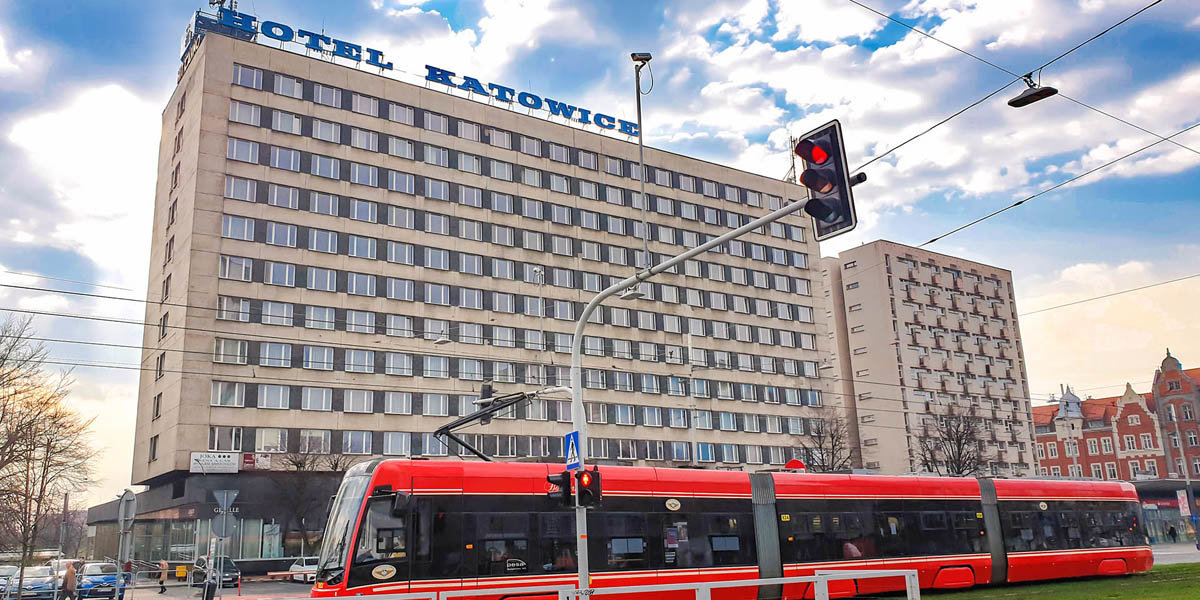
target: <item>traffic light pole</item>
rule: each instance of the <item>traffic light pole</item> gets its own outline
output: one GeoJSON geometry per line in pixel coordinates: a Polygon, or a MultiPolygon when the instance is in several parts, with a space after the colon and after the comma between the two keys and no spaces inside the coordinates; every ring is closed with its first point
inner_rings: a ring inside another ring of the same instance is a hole
{"type": "MultiPolygon", "coordinates": [[[[572,399],[572,423],[579,436],[579,470],[584,469],[588,447],[587,427],[582,392],[582,347],[584,331],[592,314],[608,298],[645,281],[683,262],[707,251],[798,211],[805,207],[806,201],[793,201],[768,214],[716,238],[637,273],[610,286],[597,294],[584,308],[577,321],[572,342],[570,379],[572,399]]],[[[590,587],[586,507],[580,504],[580,486],[576,485],[576,512],[578,587],[582,590],[590,587]]]]}

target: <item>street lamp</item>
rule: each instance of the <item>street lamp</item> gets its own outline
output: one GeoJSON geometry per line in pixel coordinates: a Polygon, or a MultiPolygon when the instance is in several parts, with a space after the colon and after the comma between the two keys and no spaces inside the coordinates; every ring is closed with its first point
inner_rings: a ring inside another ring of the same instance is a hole
{"type": "Polygon", "coordinates": [[[1050,86],[1041,86],[1033,81],[1031,72],[1022,77],[1028,88],[1007,102],[1010,107],[1019,108],[1031,104],[1040,100],[1057,94],[1059,90],[1050,86]]]}
{"type": "MultiPolygon", "coordinates": [[[[647,52],[631,52],[631,58],[635,64],[635,93],[638,131],[640,190],[642,206],[642,233],[644,256],[645,263],[642,268],[649,268],[652,261],[648,246],[649,230],[647,223],[647,215],[649,202],[646,194],[645,185],[647,171],[644,159],[643,126],[641,99],[643,93],[640,86],[640,71],[647,66],[653,56],[647,52]]],[[[630,297],[626,299],[636,299],[636,297],[630,297]]]]}
{"type": "MultiPolygon", "coordinates": [[[[640,271],[633,275],[615,283],[597,294],[584,308],[578,317],[571,343],[570,389],[572,396],[571,414],[573,427],[578,432],[579,454],[579,469],[584,470],[588,445],[583,399],[582,374],[582,347],[585,328],[591,316],[604,300],[615,295],[622,294],[655,276],[715,247],[765,226],[804,208],[805,203],[793,201],[770,213],[693,248],[640,271]]],[[[576,497],[576,535],[579,583],[579,589],[590,589],[589,580],[586,509],[576,497]]]]}

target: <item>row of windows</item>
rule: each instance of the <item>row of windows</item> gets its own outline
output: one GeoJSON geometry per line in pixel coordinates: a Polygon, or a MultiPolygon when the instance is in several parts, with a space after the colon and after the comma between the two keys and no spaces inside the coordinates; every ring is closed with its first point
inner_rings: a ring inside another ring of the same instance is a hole
{"type": "MultiPolygon", "coordinates": [[[[211,405],[223,407],[254,407],[262,409],[325,411],[387,415],[463,416],[477,412],[478,396],[389,391],[377,393],[371,390],[261,384],[248,386],[243,382],[213,381],[211,405]]],[[[587,423],[671,428],[799,435],[820,433],[823,425],[822,419],[787,416],[623,404],[585,403],[587,423]]],[[[542,421],[571,422],[570,402],[533,399],[494,418],[542,421]]],[[[787,405],[820,406],[819,395],[787,394],[787,405]]],[[[743,385],[744,401],[755,401],[755,389],[743,385]]],[[[733,399],[731,388],[729,396],[721,399],[733,399]]]]}
{"type": "MultiPolygon", "coordinates": [[[[393,300],[551,318],[573,322],[585,305],[568,300],[553,299],[398,278],[312,267],[299,270],[294,264],[260,260],[261,270],[256,270],[254,259],[222,255],[219,259],[219,278],[289,287],[301,287],[316,291],[338,292],[367,297],[384,297],[393,300]]],[[[646,311],[631,310],[617,307],[593,312],[588,322],[646,330],[735,340],[741,342],[815,349],[814,334],[738,323],[646,311]]],[[[249,321],[249,300],[231,298],[219,308],[219,319],[249,321]]],[[[775,314],[808,323],[812,322],[812,309],[804,306],[775,303],[775,314]]],[[[276,312],[270,315],[273,324],[292,325],[295,309],[291,303],[273,303],[267,307],[276,312]]],[[[306,327],[333,329],[336,322],[322,315],[317,323],[305,323],[306,327]]],[[[553,333],[555,346],[570,346],[568,334],[553,333]]],[[[401,329],[393,335],[405,335],[401,329]]]]}
{"type": "MultiPolygon", "coordinates": [[[[353,333],[375,334],[440,341],[445,340],[469,344],[567,353],[571,352],[572,334],[485,324],[364,311],[222,296],[218,296],[217,319],[281,326],[301,326],[314,329],[338,329],[353,333]]],[[[792,376],[818,377],[817,362],[693,347],[687,350],[678,345],[591,336],[585,336],[582,345],[583,354],[673,364],[689,364],[697,367],[780,373],[792,376]]],[[[783,347],[797,347],[814,350],[815,338],[812,334],[773,330],[759,332],[757,338],[742,336],[735,327],[734,339],[758,340],[764,344],[772,344],[778,339],[783,347]]],[[[606,314],[592,321],[630,327],[626,308],[606,308],[606,314]]],[[[704,336],[710,331],[719,339],[729,339],[724,323],[716,322],[711,330],[704,330],[697,324],[693,335],[704,336]]],[[[651,327],[653,314],[634,310],[644,329],[651,327]]],[[[524,314],[535,317],[538,304],[534,302],[532,307],[526,307],[524,314]]],[[[671,315],[657,315],[666,320],[671,315]]]]}
{"type": "MultiPolygon", "coordinates": [[[[430,378],[454,378],[469,381],[489,380],[503,383],[552,384],[556,381],[565,386],[569,380],[569,369],[564,367],[428,355],[416,355],[398,352],[379,352],[362,349],[345,349],[339,354],[331,347],[269,342],[253,342],[257,366],[285,368],[299,367],[310,370],[327,371],[339,370],[351,373],[378,373],[401,376],[418,376],[430,378]],[[293,362],[293,353],[303,359],[293,362]]],[[[583,385],[589,389],[609,389],[620,391],[723,399],[816,406],[821,404],[820,391],[740,382],[733,382],[699,378],[590,368],[582,370],[583,385]]],[[[251,342],[217,337],[214,346],[213,363],[239,365],[250,364],[251,342]]]]}
{"type": "MultiPolygon", "coordinates": [[[[769,210],[779,209],[782,198],[651,166],[644,174],[640,164],[615,157],[601,156],[594,153],[492,127],[487,127],[457,118],[353,92],[344,95],[341,89],[314,82],[305,82],[289,76],[235,64],[233,83],[256,89],[264,89],[264,74],[274,82],[266,87],[280,94],[395,122],[414,127],[419,113],[422,129],[451,135],[452,127],[457,137],[548,159],[554,162],[574,165],[587,170],[599,171],[602,157],[604,172],[610,175],[648,181],[658,185],[756,207],[766,206],[769,210]],[[513,138],[519,139],[519,146],[514,147],[513,138]]],[[[231,118],[248,119],[253,118],[253,108],[235,110],[231,108],[231,118]]],[[[272,119],[272,127],[278,119],[282,128],[296,126],[286,117],[272,119]]]]}
{"type": "MultiPolygon", "coordinates": [[[[209,427],[209,451],[230,452],[253,451],[259,453],[343,454],[399,456],[466,456],[471,454],[454,441],[447,443],[432,433],[389,431],[308,429],[265,427],[249,428],[213,425],[209,427]]],[[[671,461],[717,462],[759,464],[783,464],[789,455],[795,455],[799,448],[725,443],[599,438],[589,438],[588,459],[671,461]]],[[[496,434],[464,434],[465,441],[488,456],[500,458],[529,457],[563,459],[562,440],[556,437],[496,434]]]]}
{"type": "MultiPolygon", "coordinates": [[[[655,240],[664,244],[694,247],[718,236],[701,232],[634,220],[548,202],[478,188],[385,169],[386,187],[391,191],[506,213],[566,226],[577,225],[586,229],[655,240]]],[[[307,200],[305,210],[378,224],[384,215],[379,206],[385,206],[389,224],[400,226],[392,216],[391,206],[365,200],[350,199],[347,209],[339,212],[338,196],[308,190],[309,194],[301,194],[298,188],[275,186],[276,193],[267,193],[267,203],[299,210],[303,200],[307,200]]],[[[299,172],[302,162],[311,165],[305,170],[315,175],[378,187],[378,169],[372,166],[348,162],[344,170],[339,160],[273,146],[271,159],[260,163],[299,172]]],[[[732,240],[713,251],[780,265],[808,268],[807,253],[738,240],[732,240]]],[[[227,158],[259,164],[259,143],[230,138],[227,158]]],[[[226,196],[254,202],[259,194],[253,180],[229,178],[226,184],[226,196]]],[[[687,205],[686,214],[704,222],[720,226],[721,221],[715,209],[687,205]]],[[[735,228],[750,222],[734,213],[725,213],[727,226],[735,228]]],[[[660,212],[674,205],[671,200],[659,198],[655,204],[660,212]]],[[[614,198],[611,193],[607,199],[613,204],[624,205],[619,194],[614,198]]],[[[641,208],[641,200],[636,198],[631,206],[641,208]]]]}
{"type": "MultiPolygon", "coordinates": [[[[380,144],[380,133],[305,117],[300,117],[274,110],[276,121],[281,114],[288,116],[285,132],[306,135],[336,144],[345,139],[354,147],[433,165],[510,182],[517,181],[525,185],[617,205],[642,209],[643,203],[640,192],[535,169],[393,136],[383,135],[384,144],[380,144]]],[[[659,196],[651,196],[648,208],[662,215],[733,228],[747,223],[755,217],[713,207],[706,207],[659,196]]],[[[328,177],[341,179],[340,160],[314,155],[309,169],[302,169],[303,152],[272,146],[269,165],[297,172],[304,170],[316,174],[329,173],[328,177]]],[[[377,167],[349,162],[351,170],[348,181],[375,187],[382,186],[377,167]]],[[[258,164],[264,157],[251,146],[259,143],[232,138],[229,158],[258,164]]],[[[777,222],[759,231],[777,238],[804,242],[803,227],[777,222]]],[[[229,119],[259,126],[259,107],[234,100],[229,119]]],[[[411,194],[416,194],[416,178],[412,175],[395,171],[388,175],[387,188],[411,194]]],[[[483,194],[481,189],[460,185],[460,195],[468,197],[483,194]]]]}
{"type": "MultiPolygon", "coordinates": [[[[336,232],[223,214],[222,236],[227,238],[309,250],[372,260],[383,260],[395,264],[519,281],[534,284],[597,292],[621,280],[616,276],[500,258],[429,246],[336,232]]],[[[644,283],[641,287],[646,299],[715,310],[730,310],[743,314],[755,314],[762,317],[811,322],[811,307],[714,291],[708,291],[662,283],[644,283]]],[[[741,286],[768,287],[771,281],[768,273],[750,270],[748,281],[746,269],[729,268],[732,282],[741,286]]],[[[266,283],[294,287],[296,268],[288,263],[272,262],[279,267],[265,270],[266,283]]],[[[775,274],[773,283],[784,292],[791,286],[808,293],[809,281],[775,274]]],[[[617,246],[604,246],[610,258],[619,255],[623,261],[628,249],[617,246]]],[[[552,236],[556,245],[560,239],[568,250],[573,243],[571,239],[552,236]]],[[[599,253],[601,246],[582,240],[585,251],[593,244],[599,253]]],[[[725,269],[710,269],[714,273],[725,269]]]]}
{"type": "MultiPolygon", "coordinates": [[[[579,239],[577,234],[559,235],[489,223],[429,211],[384,205],[385,215],[379,215],[380,204],[351,198],[345,203],[337,196],[226,176],[226,197],[256,203],[260,195],[257,188],[263,187],[267,203],[299,210],[302,203],[308,210],[373,223],[385,223],[394,227],[494,244],[624,266],[645,265],[647,255],[641,250],[628,248],[623,244],[606,244],[596,241],[579,239]]],[[[274,244],[356,256],[375,259],[378,249],[388,244],[388,239],[356,236],[365,247],[348,242],[347,234],[310,227],[317,237],[315,242],[311,236],[301,239],[299,227],[284,223],[260,221],[257,230],[252,219],[226,214],[227,219],[238,220],[222,227],[229,237],[248,240],[256,239],[274,244]]],[[[706,261],[690,260],[682,268],[669,271],[682,275],[805,295],[812,295],[809,280],[706,261]]],[[[806,269],[808,262],[806,254],[731,240],[725,249],[732,256],[745,257],[747,253],[772,263],[806,269]]],[[[619,234],[632,230],[640,237],[641,221],[584,211],[578,211],[585,228],[619,234]]],[[[697,235],[686,244],[693,247],[701,241],[697,235]]],[[[661,262],[667,256],[655,254],[650,257],[661,262]]],[[[659,228],[659,234],[673,230],[659,228]]],[[[573,209],[551,205],[569,212],[573,209]]]]}

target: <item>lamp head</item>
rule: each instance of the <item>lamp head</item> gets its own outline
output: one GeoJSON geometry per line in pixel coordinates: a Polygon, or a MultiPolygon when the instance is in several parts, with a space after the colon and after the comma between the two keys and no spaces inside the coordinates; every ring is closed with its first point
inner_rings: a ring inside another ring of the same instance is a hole
{"type": "Polygon", "coordinates": [[[647,52],[635,52],[631,54],[631,58],[633,62],[647,63],[652,59],[652,55],[647,52]]]}

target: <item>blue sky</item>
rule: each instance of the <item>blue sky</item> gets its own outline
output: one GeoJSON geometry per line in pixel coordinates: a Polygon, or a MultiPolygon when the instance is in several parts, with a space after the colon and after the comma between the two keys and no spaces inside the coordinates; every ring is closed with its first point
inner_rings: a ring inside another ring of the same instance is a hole
{"type": "MultiPolygon", "coordinates": [[[[420,73],[427,63],[583,105],[610,107],[617,117],[633,120],[631,50],[654,52],[655,89],[644,100],[647,142],[654,146],[780,177],[788,167],[787,139],[832,118],[841,119],[853,165],[863,162],[1000,86],[1012,77],[912,33],[844,0],[571,2],[544,0],[466,2],[355,0],[336,3],[242,0],[240,11],[380,48],[401,72],[420,73]]],[[[160,113],[174,83],[182,32],[198,2],[0,2],[0,208],[9,235],[0,237],[0,267],[127,288],[101,291],[136,297],[144,295],[160,113]]],[[[932,249],[1010,268],[1015,274],[1019,309],[1030,310],[1200,272],[1200,154],[1162,143],[1137,156],[933,245],[932,249]]],[[[1016,82],[1008,90],[866,169],[869,181],[855,190],[862,223],[856,232],[823,245],[824,255],[879,237],[913,245],[1150,142],[1154,137],[1057,97],[1017,110],[1003,103],[1022,89],[1016,82]]],[[[1063,383],[1118,394],[1124,381],[1146,381],[1168,345],[1187,367],[1200,364],[1200,326],[1192,315],[1200,285],[1194,280],[1030,317],[1021,322],[1033,393],[1043,398],[1063,383]]],[[[1200,120],[1200,5],[1186,0],[1167,0],[1043,71],[1041,79],[1070,96],[1166,136],[1200,120]]],[[[868,4],[1013,71],[1024,73],[1140,8],[1149,0],[870,0],[868,4]]],[[[130,430],[136,389],[134,372],[78,369],[75,399],[99,419],[98,438],[114,465],[104,477],[105,492],[127,483],[129,447],[118,439],[130,430]]],[[[0,288],[0,306],[141,318],[137,304],[93,301],[0,288]]],[[[36,328],[48,336],[140,344],[139,328],[37,317],[36,328]]],[[[52,344],[57,359],[137,363],[138,353],[52,344]]],[[[0,282],[89,290],[70,284],[0,274],[0,282]]],[[[1176,139],[1200,151],[1200,129],[1176,139]]]]}

